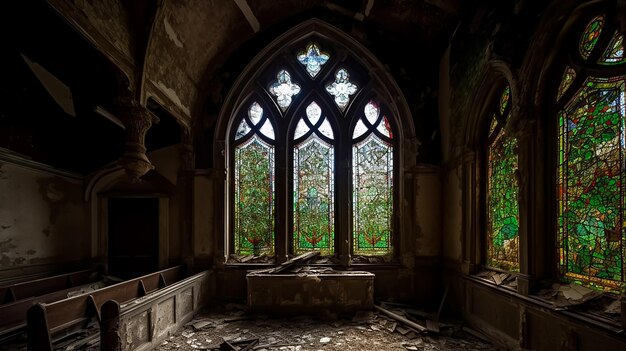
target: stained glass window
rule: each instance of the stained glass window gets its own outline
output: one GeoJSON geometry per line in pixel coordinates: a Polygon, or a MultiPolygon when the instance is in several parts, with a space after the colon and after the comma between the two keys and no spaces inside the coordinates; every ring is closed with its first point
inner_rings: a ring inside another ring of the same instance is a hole
{"type": "Polygon", "coordinates": [[[562,78],[561,81],[558,91],[557,96],[557,100],[560,99],[567,90],[570,87],[574,80],[576,76],[576,72],[572,68],[568,66],[566,68],[562,78]]]}
{"type": "Polygon", "coordinates": [[[384,255],[391,253],[392,241],[393,185],[393,148],[391,142],[393,134],[387,118],[381,114],[378,105],[371,100],[364,109],[364,116],[359,119],[353,133],[352,161],[353,165],[353,255],[384,255]]]}
{"type": "Polygon", "coordinates": [[[272,84],[269,89],[270,93],[275,96],[278,104],[282,111],[284,111],[290,106],[292,101],[292,97],[296,95],[300,92],[300,87],[297,83],[292,83],[290,74],[285,70],[281,70],[277,75],[277,81],[272,84]]]}
{"type": "Polygon", "coordinates": [[[488,238],[487,257],[487,265],[511,271],[519,271],[519,221],[518,198],[519,190],[515,174],[518,167],[517,140],[507,132],[502,124],[494,138],[492,134],[500,123],[506,123],[510,108],[510,88],[508,84],[503,90],[499,100],[498,113],[493,115],[490,127],[490,142],[487,152],[487,234],[488,238]]]}
{"type": "Polygon", "coordinates": [[[623,35],[619,34],[620,33],[615,33],[610,43],[601,58],[599,62],[602,64],[612,65],[622,63],[624,60],[624,56],[623,35]]]}
{"type": "Polygon", "coordinates": [[[249,255],[272,254],[274,249],[274,193],[275,151],[274,146],[259,136],[262,135],[272,140],[274,139],[274,129],[268,118],[263,115],[263,108],[255,101],[249,108],[247,118],[242,119],[235,135],[235,140],[243,142],[235,147],[234,156],[234,186],[235,190],[234,203],[234,250],[236,254],[249,255]]]}
{"type": "Polygon", "coordinates": [[[624,77],[609,79],[589,77],[571,100],[559,113],[559,145],[558,195],[560,265],[565,276],[584,281],[600,288],[615,288],[623,279],[623,254],[624,232],[623,228],[624,200],[622,185],[625,140],[624,135],[624,77]]]}
{"type": "Polygon", "coordinates": [[[332,129],[323,115],[320,107],[316,102],[312,102],[306,109],[306,114],[299,120],[294,135],[295,145],[293,158],[294,174],[294,253],[300,253],[313,250],[317,250],[324,254],[333,254],[334,248],[334,147],[331,143],[333,136],[332,129]],[[321,127],[327,125],[327,129],[321,127]]]}
{"type": "Polygon", "coordinates": [[[300,63],[305,66],[307,72],[313,79],[320,71],[322,66],[329,60],[330,56],[327,52],[322,51],[316,43],[309,43],[305,49],[297,53],[297,58],[300,63]]]}
{"type": "Polygon", "coordinates": [[[333,96],[336,104],[343,111],[347,106],[350,100],[350,96],[356,93],[358,86],[349,80],[350,77],[348,71],[343,68],[337,71],[335,75],[335,81],[327,85],[326,88],[327,92],[333,96]]]}
{"type": "Polygon", "coordinates": [[[395,148],[398,130],[385,102],[356,99],[358,95],[384,97],[393,95],[367,72],[371,68],[354,57],[350,50],[330,37],[314,33],[271,52],[255,74],[250,71],[234,99],[244,103],[229,103],[233,120],[229,121],[227,144],[223,154],[227,168],[227,240],[224,244],[229,263],[266,263],[307,252],[318,251],[332,262],[337,258],[353,255],[379,257],[356,261],[378,262],[398,259],[393,255],[394,237],[394,213],[398,189],[394,189],[394,159],[399,157],[395,148]]]}
{"type": "Polygon", "coordinates": [[[581,56],[585,59],[587,59],[593,50],[597,42],[603,27],[604,23],[604,16],[598,16],[593,18],[586,27],[581,37],[579,45],[579,49],[581,56]]]}

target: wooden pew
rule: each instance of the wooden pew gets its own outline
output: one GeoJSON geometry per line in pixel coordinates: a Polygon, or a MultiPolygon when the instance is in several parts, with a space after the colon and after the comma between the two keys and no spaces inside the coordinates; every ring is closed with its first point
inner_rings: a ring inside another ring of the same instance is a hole
{"type": "Polygon", "coordinates": [[[15,302],[24,299],[36,296],[40,296],[56,292],[57,291],[91,283],[98,279],[91,279],[95,274],[99,279],[100,271],[97,267],[92,269],[82,270],[49,277],[32,280],[0,287],[0,305],[15,302]]]}
{"type": "Polygon", "coordinates": [[[27,310],[33,305],[39,302],[45,303],[49,303],[67,298],[67,293],[78,290],[87,286],[95,281],[94,276],[99,277],[99,272],[96,268],[92,269],[69,273],[61,275],[11,285],[0,288],[0,296],[3,296],[4,303],[0,305],[0,337],[21,331],[26,325],[27,310]]]}
{"type": "MultiPolygon", "coordinates": [[[[148,301],[152,301],[152,297],[162,297],[163,293],[168,294],[177,293],[177,289],[184,288],[189,284],[194,284],[199,280],[208,281],[207,272],[185,279],[186,271],[182,265],[164,270],[109,286],[93,292],[69,298],[49,304],[39,303],[31,307],[28,311],[28,350],[52,350],[52,335],[58,332],[82,324],[95,317],[101,324],[102,318],[101,314],[102,306],[109,301],[114,301],[118,304],[123,304],[141,298],[142,306],[148,301]]],[[[104,309],[109,312],[106,316],[109,320],[111,315],[110,309],[104,309]]],[[[106,329],[101,327],[101,331],[106,329]]]]}

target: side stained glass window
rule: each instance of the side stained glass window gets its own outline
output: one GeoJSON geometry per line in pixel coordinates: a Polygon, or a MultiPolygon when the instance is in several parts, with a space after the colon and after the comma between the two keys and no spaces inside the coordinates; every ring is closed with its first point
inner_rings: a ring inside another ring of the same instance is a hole
{"type": "Polygon", "coordinates": [[[517,139],[509,134],[504,127],[510,113],[510,88],[508,84],[502,91],[497,112],[493,115],[489,130],[487,157],[487,235],[488,239],[487,256],[487,265],[511,271],[519,271],[519,220],[518,197],[519,190],[515,174],[518,168],[517,139]]]}
{"type": "Polygon", "coordinates": [[[352,162],[353,166],[353,235],[353,255],[385,255],[391,253],[392,244],[393,212],[393,148],[392,143],[393,133],[387,117],[381,114],[378,105],[371,100],[365,107],[363,116],[358,120],[353,133],[352,162]]]}
{"type": "Polygon", "coordinates": [[[235,135],[235,140],[239,143],[235,146],[234,155],[235,188],[234,201],[234,250],[237,255],[248,255],[273,254],[274,246],[274,183],[275,161],[275,148],[272,142],[274,138],[274,129],[268,118],[263,114],[263,110],[259,104],[255,102],[248,108],[248,114],[240,123],[235,135]]]}
{"type": "Polygon", "coordinates": [[[624,63],[623,37],[615,31],[615,25],[602,16],[595,16],[580,35],[579,50],[583,60],[589,61],[592,50],[602,53],[597,62],[584,62],[587,67],[599,63],[603,66],[592,73],[582,69],[568,68],[571,76],[576,75],[576,84],[572,84],[573,78],[563,77],[560,85],[566,88],[558,90],[557,101],[558,143],[556,185],[558,230],[557,235],[559,266],[563,278],[600,290],[616,292],[623,290],[626,270],[624,266],[625,252],[624,244],[626,239],[624,230],[625,198],[623,182],[626,143],[625,132],[626,107],[625,103],[626,77],[619,71],[615,72],[614,67],[624,63]],[[596,47],[602,30],[613,34],[611,40],[603,40],[605,47],[596,47]],[[565,89],[569,91],[567,100],[563,98],[565,89]]]}
{"type": "Polygon", "coordinates": [[[328,120],[323,116],[321,108],[316,102],[312,102],[306,109],[306,114],[299,119],[294,135],[293,168],[294,176],[294,216],[293,221],[294,225],[294,253],[298,254],[306,251],[317,250],[324,255],[334,254],[334,149],[333,142],[334,136],[328,120]]]}
{"type": "Polygon", "coordinates": [[[559,225],[560,263],[565,276],[585,281],[600,288],[618,287],[616,283],[623,281],[623,248],[624,232],[623,227],[624,199],[622,187],[622,180],[624,156],[624,77],[609,79],[589,77],[573,98],[559,113],[559,180],[559,225]]]}

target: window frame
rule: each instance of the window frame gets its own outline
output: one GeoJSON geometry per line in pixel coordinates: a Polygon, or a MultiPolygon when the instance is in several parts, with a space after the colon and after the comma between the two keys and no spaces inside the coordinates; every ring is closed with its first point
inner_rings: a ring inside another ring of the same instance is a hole
{"type": "Polygon", "coordinates": [[[219,116],[215,132],[214,164],[225,163],[224,206],[216,206],[215,213],[224,218],[224,226],[217,224],[216,228],[224,233],[223,240],[217,236],[216,244],[217,254],[223,253],[223,259],[218,259],[218,265],[228,262],[228,257],[233,251],[232,219],[233,199],[233,174],[228,172],[234,162],[233,148],[230,142],[233,131],[241,119],[237,117],[250,105],[252,96],[262,98],[264,102],[276,104],[274,97],[260,92],[267,90],[268,82],[275,81],[279,67],[286,67],[293,81],[300,85],[301,90],[281,117],[275,117],[276,151],[275,233],[275,263],[284,262],[292,252],[292,200],[293,180],[292,169],[293,155],[290,138],[299,118],[294,113],[304,110],[310,101],[306,96],[313,84],[321,83],[318,95],[327,94],[317,101],[320,106],[332,100],[332,106],[322,107],[323,113],[331,120],[330,114],[337,117],[338,124],[350,125],[349,131],[341,127],[333,132],[351,136],[343,141],[337,141],[335,152],[335,204],[347,203],[347,207],[335,205],[335,250],[339,265],[351,265],[352,244],[345,244],[352,234],[351,190],[352,186],[351,163],[340,159],[342,152],[351,158],[352,148],[351,134],[353,126],[369,98],[374,98],[394,127],[393,150],[394,163],[392,232],[392,262],[399,262],[404,250],[411,249],[409,245],[402,246],[406,226],[401,215],[407,206],[400,201],[403,196],[403,167],[415,163],[415,153],[407,145],[400,147],[409,135],[408,145],[415,146],[416,140],[410,111],[399,88],[377,59],[363,47],[341,31],[314,18],[298,26],[277,39],[262,51],[244,70],[231,89],[219,116]],[[334,81],[335,70],[346,66],[350,73],[350,81],[359,83],[359,91],[353,95],[343,115],[335,104],[332,96],[322,89],[328,83],[334,81]],[[331,53],[331,58],[315,77],[311,77],[296,59],[296,52],[303,49],[311,42],[317,43],[322,50],[331,53]],[[281,128],[281,123],[289,124],[287,128],[281,128]],[[286,63],[291,58],[292,64],[286,63]]]}
{"type": "MultiPolygon", "coordinates": [[[[610,78],[620,76],[626,77],[626,63],[615,65],[603,65],[598,63],[604,52],[608,47],[615,33],[620,31],[615,17],[607,8],[606,3],[598,3],[586,7],[584,12],[579,13],[564,30],[560,53],[551,66],[551,78],[555,81],[546,87],[548,100],[543,102],[548,106],[546,110],[548,131],[545,137],[551,141],[545,143],[548,149],[547,154],[551,165],[547,182],[552,194],[550,203],[551,209],[548,222],[551,224],[548,230],[552,238],[550,245],[551,252],[549,263],[555,280],[569,282],[575,279],[567,276],[566,268],[560,264],[559,213],[558,208],[560,199],[557,194],[559,185],[557,179],[559,164],[559,113],[567,107],[588,78],[610,78]],[[593,49],[587,59],[582,58],[579,52],[579,45],[580,39],[590,21],[597,16],[604,16],[604,22],[600,35],[593,49]],[[567,67],[572,67],[577,75],[559,99],[558,94],[563,75],[567,67]]],[[[622,286],[626,287],[626,278],[623,274],[626,270],[622,267],[622,286]]],[[[622,255],[622,265],[626,263],[626,256],[622,255]]],[[[588,285],[596,279],[591,279],[584,284],[588,285]]],[[[621,169],[626,172],[626,167],[621,169]]],[[[626,190],[622,188],[622,193],[626,190]]]]}

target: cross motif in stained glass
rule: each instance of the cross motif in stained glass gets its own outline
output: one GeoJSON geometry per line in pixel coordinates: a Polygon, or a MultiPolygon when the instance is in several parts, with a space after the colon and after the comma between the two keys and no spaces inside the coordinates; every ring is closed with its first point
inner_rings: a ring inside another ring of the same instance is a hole
{"type": "Polygon", "coordinates": [[[605,64],[609,65],[618,64],[624,62],[624,54],[623,35],[619,34],[620,33],[615,33],[605,52],[599,62],[601,64],[605,64]]]}
{"type": "Polygon", "coordinates": [[[333,96],[336,104],[343,112],[350,101],[350,96],[356,93],[357,89],[358,89],[357,85],[349,81],[349,74],[347,70],[342,68],[337,71],[335,75],[335,81],[327,85],[326,88],[327,92],[333,96]]]}
{"type": "Polygon", "coordinates": [[[327,52],[321,51],[316,43],[309,43],[305,49],[297,53],[297,58],[300,63],[305,66],[307,72],[313,79],[320,71],[322,66],[329,60],[330,56],[327,52]]]}
{"type": "Polygon", "coordinates": [[[595,16],[589,23],[586,27],[581,37],[579,45],[579,49],[581,56],[585,59],[587,59],[593,50],[597,42],[603,27],[604,21],[604,16],[595,16]]]}
{"type": "Polygon", "coordinates": [[[573,68],[567,66],[562,78],[558,91],[557,96],[557,100],[559,100],[571,85],[574,80],[576,76],[576,73],[573,68]]]}
{"type": "Polygon", "coordinates": [[[285,70],[281,70],[277,75],[277,81],[272,84],[269,89],[270,93],[276,97],[277,102],[279,106],[283,112],[289,107],[292,101],[292,97],[298,94],[301,89],[299,85],[295,83],[292,83],[290,74],[285,70]]]}

